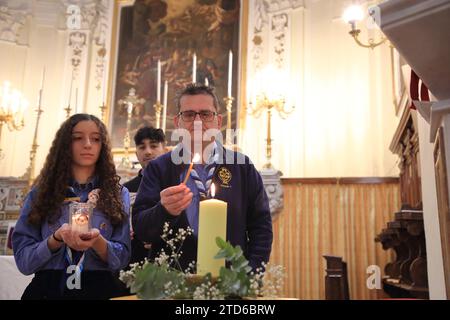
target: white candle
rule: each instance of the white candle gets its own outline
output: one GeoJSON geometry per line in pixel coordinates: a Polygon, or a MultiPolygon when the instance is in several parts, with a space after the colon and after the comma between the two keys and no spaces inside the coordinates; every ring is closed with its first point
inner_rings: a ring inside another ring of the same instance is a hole
{"type": "MultiPolygon", "coordinates": [[[[227,203],[223,201],[215,199],[210,199],[199,202],[199,219],[197,261],[197,274],[202,275],[210,272],[214,278],[220,275],[220,268],[225,266],[225,259],[215,259],[214,256],[218,253],[218,248],[216,244],[216,237],[219,237],[226,241],[227,213],[227,203]]],[[[214,183],[211,186],[211,194],[214,198],[214,183]]]]}
{"type": "Polygon", "coordinates": [[[38,103],[38,107],[40,107],[42,102],[43,86],[45,78],[45,68],[44,66],[43,71],[41,83],[40,90],[39,89],[38,103]]]}
{"type": "Polygon", "coordinates": [[[68,106],[70,106],[71,102],[71,95],[73,83],[73,69],[72,71],[71,80],[69,93],[69,97],[68,106]]]}
{"type": "Polygon", "coordinates": [[[45,78],[45,68],[44,66],[42,75],[41,86],[40,88],[42,91],[43,87],[43,86],[45,78]]]}
{"type": "Polygon", "coordinates": [[[231,97],[232,78],[232,65],[233,55],[231,49],[229,52],[229,57],[228,74],[228,97],[231,97]]]}
{"type": "Polygon", "coordinates": [[[205,77],[205,86],[209,86],[209,82],[207,77],[205,77]]]}
{"type": "Polygon", "coordinates": [[[84,214],[76,214],[72,216],[72,230],[75,230],[81,233],[84,233],[89,232],[89,216],[88,216],[84,214]]]}
{"type": "Polygon", "coordinates": [[[196,81],[196,71],[197,57],[195,53],[193,55],[193,66],[192,81],[194,84],[196,81]]]}
{"type": "Polygon", "coordinates": [[[158,60],[157,71],[157,102],[160,102],[161,100],[160,94],[161,90],[161,64],[160,60],[158,60]]]}
{"type": "Polygon", "coordinates": [[[165,133],[166,129],[166,125],[167,109],[168,89],[168,82],[169,81],[165,80],[164,84],[163,109],[162,129],[165,133]]]}
{"type": "Polygon", "coordinates": [[[75,99],[75,113],[77,113],[77,107],[78,93],[78,88],[76,88],[75,99]]]}
{"type": "Polygon", "coordinates": [[[43,71],[42,69],[42,73],[41,88],[39,90],[38,107],[40,107],[42,102],[42,93],[44,90],[45,73],[45,66],[43,71]]]}

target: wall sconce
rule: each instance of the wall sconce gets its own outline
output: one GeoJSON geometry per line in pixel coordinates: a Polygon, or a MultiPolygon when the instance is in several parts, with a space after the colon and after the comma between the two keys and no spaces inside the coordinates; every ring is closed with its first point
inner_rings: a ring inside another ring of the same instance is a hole
{"type": "MultiPolygon", "coordinates": [[[[354,39],[357,44],[362,47],[367,48],[373,49],[378,46],[386,42],[387,38],[382,37],[380,41],[376,42],[373,38],[368,38],[368,44],[363,43],[358,39],[361,30],[357,28],[357,23],[363,20],[364,14],[362,7],[358,5],[352,5],[345,10],[342,19],[347,23],[351,24],[351,30],[349,33],[354,39]]],[[[372,7],[368,9],[368,11],[370,16],[375,20],[376,9],[374,9],[379,7],[372,7]]]]}

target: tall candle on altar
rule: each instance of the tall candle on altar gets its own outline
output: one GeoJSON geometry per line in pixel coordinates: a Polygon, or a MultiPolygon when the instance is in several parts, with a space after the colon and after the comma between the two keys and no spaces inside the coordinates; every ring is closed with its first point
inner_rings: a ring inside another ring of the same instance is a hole
{"type": "Polygon", "coordinates": [[[196,81],[196,71],[197,57],[195,53],[193,55],[193,68],[192,79],[192,83],[195,83],[196,81]]]}
{"type": "Polygon", "coordinates": [[[45,79],[45,67],[44,67],[42,76],[41,85],[39,93],[38,104],[38,108],[41,107],[42,101],[43,88],[45,79]]]}
{"type": "MultiPolygon", "coordinates": [[[[217,199],[210,199],[199,202],[199,216],[198,239],[197,264],[197,274],[203,275],[210,272],[214,276],[219,276],[220,268],[225,265],[225,259],[214,259],[215,255],[218,253],[219,249],[216,243],[216,237],[219,237],[226,241],[227,213],[227,203],[217,199]]],[[[211,184],[211,194],[213,198],[215,194],[215,185],[211,184]]]]}
{"type": "Polygon", "coordinates": [[[73,69],[72,71],[71,80],[70,84],[69,95],[68,106],[70,106],[71,102],[72,87],[73,85],[73,69]]]}
{"type": "Polygon", "coordinates": [[[78,111],[77,109],[78,95],[78,88],[76,88],[75,93],[75,113],[79,112],[78,111]]]}
{"type": "Polygon", "coordinates": [[[228,97],[231,97],[232,78],[232,67],[233,55],[231,49],[229,52],[229,56],[228,73],[228,89],[227,94],[228,92],[228,97]]]}
{"type": "Polygon", "coordinates": [[[161,100],[160,94],[161,90],[161,64],[160,60],[158,60],[157,69],[157,102],[160,102],[161,100]]]}
{"type": "Polygon", "coordinates": [[[163,105],[163,112],[162,125],[162,129],[165,133],[166,129],[166,125],[167,109],[168,89],[168,82],[169,81],[165,80],[164,85],[163,105]]]}

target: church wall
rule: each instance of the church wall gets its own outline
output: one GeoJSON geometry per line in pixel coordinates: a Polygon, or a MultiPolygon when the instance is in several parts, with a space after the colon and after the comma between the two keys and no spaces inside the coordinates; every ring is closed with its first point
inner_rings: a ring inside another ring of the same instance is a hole
{"type": "MultiPolygon", "coordinates": [[[[395,130],[398,120],[395,116],[392,94],[389,46],[385,45],[372,50],[359,47],[348,33],[350,28],[340,17],[347,3],[346,1],[282,1],[290,4],[286,9],[268,8],[264,11],[259,5],[262,1],[254,1],[250,6],[247,83],[250,88],[256,73],[263,65],[276,63],[277,54],[273,52],[276,43],[272,36],[272,20],[275,15],[286,14],[289,18],[288,26],[284,30],[290,50],[281,68],[290,71],[289,82],[292,96],[286,98],[295,104],[295,111],[285,120],[274,114],[272,118],[272,164],[287,177],[368,176],[395,176],[398,172],[396,159],[387,148],[395,130]],[[262,43],[258,45],[251,41],[257,36],[262,39],[262,43]],[[255,33],[255,27],[262,30],[255,33]]],[[[241,138],[241,147],[254,161],[259,169],[265,161],[266,119],[264,113],[258,120],[248,115],[246,119],[246,129],[241,138]],[[262,128],[256,130],[250,128],[262,128]]],[[[362,24],[362,40],[367,41],[367,28],[362,24]]],[[[372,32],[375,38],[380,36],[379,32],[372,32]]]]}
{"type": "Polygon", "coordinates": [[[50,0],[24,1],[8,1],[2,13],[5,23],[0,24],[0,82],[9,81],[12,87],[20,90],[29,101],[30,105],[25,115],[25,127],[20,131],[11,132],[4,126],[2,133],[1,146],[5,156],[0,161],[0,176],[22,176],[29,165],[29,158],[36,122],[36,111],[43,71],[45,67],[45,78],[43,86],[42,113],[39,126],[35,177],[42,167],[56,131],[66,118],[65,108],[70,104],[72,114],[76,112],[87,112],[100,117],[100,107],[105,85],[103,78],[109,76],[108,72],[104,73],[103,68],[108,65],[113,1],[95,0],[83,1],[80,8],[82,13],[78,20],[70,20],[72,12],[67,13],[67,6],[71,2],[60,0],[50,0]],[[107,49],[105,57],[101,56],[99,50],[104,44],[107,49]]]}

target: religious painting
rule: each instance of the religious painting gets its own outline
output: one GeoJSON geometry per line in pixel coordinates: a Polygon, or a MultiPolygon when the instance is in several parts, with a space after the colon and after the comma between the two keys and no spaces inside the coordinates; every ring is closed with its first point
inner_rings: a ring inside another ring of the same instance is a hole
{"type": "MultiPolygon", "coordinates": [[[[207,84],[214,87],[221,104],[219,111],[223,117],[222,129],[224,133],[227,126],[227,114],[223,98],[228,94],[229,52],[233,53],[231,94],[234,98],[231,120],[231,128],[236,128],[237,116],[236,104],[239,59],[240,16],[241,4],[239,0],[136,0],[133,5],[119,7],[116,12],[119,16],[117,29],[118,39],[116,48],[113,93],[109,121],[113,148],[123,148],[127,125],[129,101],[133,102],[129,131],[131,139],[139,128],[147,125],[157,127],[155,107],[157,99],[157,89],[159,88],[160,102],[165,101],[164,84],[167,80],[167,106],[165,128],[163,128],[163,109],[159,126],[165,130],[168,145],[174,145],[170,138],[174,127],[173,120],[178,111],[175,102],[176,94],[187,84],[193,82],[193,67],[195,59],[195,82],[207,84]],[[158,69],[160,69],[161,78],[158,86],[158,69]]],[[[135,142],[131,141],[131,147],[135,142]]]]}

